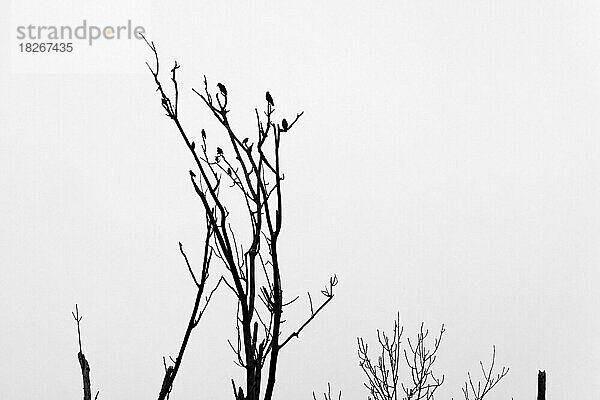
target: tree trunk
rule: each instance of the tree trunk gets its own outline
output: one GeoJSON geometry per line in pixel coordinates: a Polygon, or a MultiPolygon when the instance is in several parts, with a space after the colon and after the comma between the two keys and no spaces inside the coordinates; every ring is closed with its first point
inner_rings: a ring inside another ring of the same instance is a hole
{"type": "Polygon", "coordinates": [[[82,372],[83,384],[83,390],[84,394],[83,396],[83,400],[91,400],[91,396],[90,373],[90,369],[89,364],[82,352],[78,352],[78,358],[82,372]]]}
{"type": "Polygon", "coordinates": [[[546,393],[546,372],[540,370],[538,373],[538,389],[537,400],[545,400],[546,398],[545,391],[546,393]]]}

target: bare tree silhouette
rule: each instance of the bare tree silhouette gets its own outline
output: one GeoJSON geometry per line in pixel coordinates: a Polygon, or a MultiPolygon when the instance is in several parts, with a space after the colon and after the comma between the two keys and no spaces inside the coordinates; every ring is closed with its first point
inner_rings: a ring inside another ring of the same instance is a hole
{"type": "MultiPolygon", "coordinates": [[[[434,338],[432,343],[428,340],[429,332],[422,323],[414,341],[408,338],[406,347],[401,349],[401,343],[403,331],[398,313],[391,335],[377,329],[379,354],[375,364],[368,353],[368,345],[363,338],[357,338],[359,364],[366,379],[364,385],[369,393],[369,400],[433,400],[437,390],[444,384],[445,375],[439,376],[433,369],[445,329],[442,325],[438,336],[434,338]],[[404,382],[400,382],[400,372],[403,368],[407,369],[409,378],[404,382]]],[[[474,383],[469,372],[468,380],[462,390],[465,400],[482,400],[487,393],[508,373],[509,369],[504,366],[499,374],[494,375],[495,357],[495,345],[491,363],[488,369],[480,362],[484,380],[474,383]]]]}
{"type": "Polygon", "coordinates": [[[235,363],[245,370],[246,381],[243,386],[232,381],[234,396],[237,400],[259,400],[264,381],[264,400],[270,400],[273,395],[280,351],[308,325],[334,297],[334,289],[338,282],[336,275],[332,277],[322,291],[323,301],[315,309],[310,292],[308,296],[309,316],[299,327],[284,336],[282,326],[284,309],[299,298],[285,299],[278,253],[278,244],[283,222],[283,197],[282,184],[284,177],[281,166],[280,151],[283,136],[289,133],[303,114],[298,112],[291,120],[276,121],[274,102],[271,94],[266,92],[266,110],[262,113],[255,109],[257,131],[255,141],[238,136],[228,118],[228,91],[223,83],[217,83],[218,93],[211,92],[205,76],[203,90],[192,89],[224,130],[224,144],[213,153],[207,147],[207,134],[204,129],[199,136],[200,146],[196,146],[196,140],[185,129],[179,117],[179,88],[176,74],[180,66],[176,61],[170,71],[173,95],[168,95],[161,81],[159,57],[154,43],[146,41],[154,56],[154,66],[148,65],[158,92],[162,107],[189,151],[195,164],[189,172],[191,184],[204,209],[206,218],[206,237],[201,278],[197,281],[181,245],[180,249],[198,290],[192,314],[178,355],[169,366],[164,359],[165,373],[158,400],[168,398],[191,332],[203,314],[198,308],[213,257],[225,266],[225,274],[220,279],[232,292],[237,303],[236,328],[236,341],[229,343],[234,353],[235,363]],[[240,194],[251,233],[250,243],[245,245],[238,240],[237,231],[229,220],[230,210],[221,197],[225,182],[240,194]]]}

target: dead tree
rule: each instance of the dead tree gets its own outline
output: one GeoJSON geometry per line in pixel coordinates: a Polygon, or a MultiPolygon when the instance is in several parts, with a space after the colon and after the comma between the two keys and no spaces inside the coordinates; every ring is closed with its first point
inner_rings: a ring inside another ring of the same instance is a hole
{"type": "Polygon", "coordinates": [[[537,396],[537,400],[545,400],[546,398],[546,373],[547,372],[539,370],[541,371],[538,371],[538,385],[537,396]]]}
{"type": "MultiPolygon", "coordinates": [[[[323,300],[316,308],[308,293],[309,315],[299,327],[284,335],[282,318],[285,307],[294,302],[298,297],[289,300],[284,297],[278,247],[283,221],[283,204],[282,183],[284,179],[280,157],[282,138],[290,133],[303,112],[296,114],[293,118],[276,120],[273,97],[266,91],[265,111],[254,110],[256,121],[256,136],[254,140],[238,135],[229,119],[228,94],[226,86],[219,82],[213,92],[205,76],[202,90],[192,89],[209,112],[223,128],[223,144],[210,151],[207,145],[207,132],[203,129],[196,135],[188,132],[179,116],[180,93],[176,74],[180,66],[176,61],[170,71],[171,95],[161,82],[159,57],[154,43],[146,41],[154,55],[154,66],[148,64],[164,111],[190,153],[194,166],[189,172],[190,182],[205,212],[208,233],[205,245],[205,265],[207,275],[211,256],[206,257],[207,251],[225,267],[223,281],[231,291],[237,304],[236,327],[236,340],[228,342],[234,353],[235,363],[245,370],[246,381],[243,386],[231,381],[235,400],[259,400],[264,382],[264,400],[270,400],[273,395],[280,351],[308,325],[334,297],[334,287],[339,283],[336,276],[331,277],[326,287],[322,290],[323,300]],[[223,202],[222,193],[226,187],[236,190],[245,209],[247,225],[252,233],[248,244],[241,243],[230,220],[230,208],[223,202]]],[[[165,366],[166,371],[159,399],[164,399],[170,390],[191,330],[197,323],[195,306],[179,356],[170,367],[165,366]]],[[[198,286],[201,297],[202,278],[198,286]]]]}
{"type": "MultiPolygon", "coordinates": [[[[377,331],[379,354],[375,363],[368,354],[368,345],[363,338],[357,338],[359,363],[366,379],[364,385],[368,391],[370,400],[433,400],[437,390],[444,384],[445,375],[439,376],[433,369],[445,329],[443,324],[438,336],[433,339],[433,344],[428,338],[429,332],[422,323],[415,339],[407,339],[407,345],[401,350],[401,343],[403,331],[398,313],[391,336],[381,331],[377,331]],[[406,370],[404,382],[400,380],[402,370],[406,370]]],[[[481,382],[474,383],[469,372],[468,381],[463,389],[465,400],[482,400],[487,393],[508,373],[508,368],[503,367],[501,373],[494,376],[495,356],[495,347],[494,347],[491,366],[487,370],[480,361],[484,378],[483,387],[481,382]]]]}
{"type": "MultiPolygon", "coordinates": [[[[78,305],[76,303],[76,310],[72,314],[77,326],[78,339],[79,351],[77,355],[81,371],[83,383],[83,400],[91,400],[91,388],[90,371],[90,367],[88,362],[83,352],[82,348],[81,333],[80,324],[82,317],[79,313],[78,309],[78,305]]],[[[96,400],[99,394],[98,390],[94,398],[96,400]]]]}

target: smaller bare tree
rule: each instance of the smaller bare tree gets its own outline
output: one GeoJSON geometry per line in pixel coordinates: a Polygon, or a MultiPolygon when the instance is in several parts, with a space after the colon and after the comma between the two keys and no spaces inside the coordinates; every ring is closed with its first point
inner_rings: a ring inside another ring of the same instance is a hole
{"type": "Polygon", "coordinates": [[[398,313],[391,336],[382,331],[378,330],[377,335],[381,352],[377,359],[377,363],[373,364],[368,354],[368,345],[363,338],[358,338],[358,348],[359,364],[367,379],[365,386],[369,391],[371,400],[397,400],[399,395],[404,399],[410,400],[433,399],[434,393],[443,384],[444,376],[436,377],[433,368],[444,331],[444,326],[442,325],[439,335],[434,341],[432,346],[427,345],[427,339],[430,331],[425,329],[422,323],[415,340],[407,339],[408,347],[401,351],[401,339],[403,332],[398,313]],[[402,361],[401,353],[410,371],[410,381],[399,383],[399,372],[402,361]]]}
{"type": "MultiPolygon", "coordinates": [[[[368,354],[368,345],[363,338],[358,337],[358,350],[359,364],[366,378],[364,384],[369,392],[369,400],[434,400],[436,392],[444,382],[445,376],[434,372],[434,366],[445,329],[442,325],[438,336],[429,341],[429,331],[422,323],[415,339],[407,338],[407,346],[402,350],[401,343],[403,331],[398,313],[391,335],[377,329],[378,344],[380,352],[375,363],[368,354]],[[409,376],[404,383],[400,381],[400,371],[403,365],[408,370],[409,376]]],[[[470,373],[463,389],[465,400],[482,400],[487,393],[509,372],[505,366],[499,374],[494,375],[495,359],[495,345],[491,362],[489,369],[484,368],[483,363],[480,362],[483,374],[484,381],[473,382],[470,373]]]]}

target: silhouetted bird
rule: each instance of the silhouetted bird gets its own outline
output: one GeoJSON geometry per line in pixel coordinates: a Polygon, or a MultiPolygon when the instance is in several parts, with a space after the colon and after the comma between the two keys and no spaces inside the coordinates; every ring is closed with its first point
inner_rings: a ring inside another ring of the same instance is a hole
{"type": "Polygon", "coordinates": [[[223,96],[227,96],[227,91],[225,87],[222,83],[218,83],[217,86],[223,96]]]}
{"type": "Polygon", "coordinates": [[[286,119],[284,118],[282,121],[282,126],[284,130],[287,130],[288,128],[288,123],[286,119]]]}
{"type": "Polygon", "coordinates": [[[192,140],[191,145],[192,150],[196,149],[195,148],[195,142],[193,141],[192,140]]]}
{"type": "Polygon", "coordinates": [[[202,129],[201,134],[203,139],[206,139],[206,133],[204,129],[202,129]]]}
{"type": "Polygon", "coordinates": [[[217,147],[217,155],[221,155],[223,154],[223,150],[219,147],[217,147]]]}
{"type": "Polygon", "coordinates": [[[244,145],[247,145],[249,139],[248,138],[244,138],[242,142],[244,145]]]}
{"type": "Polygon", "coordinates": [[[274,105],[273,99],[270,93],[268,92],[270,91],[267,91],[265,96],[268,103],[273,107],[274,105]]]}

